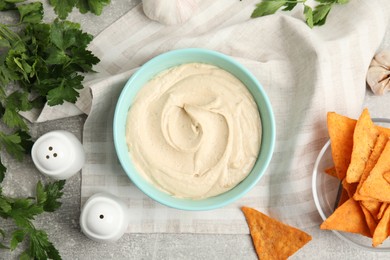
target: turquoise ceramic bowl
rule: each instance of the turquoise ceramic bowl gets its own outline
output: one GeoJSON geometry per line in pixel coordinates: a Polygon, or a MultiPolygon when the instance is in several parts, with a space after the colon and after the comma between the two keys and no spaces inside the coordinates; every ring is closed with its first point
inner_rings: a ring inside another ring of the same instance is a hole
{"type": "Polygon", "coordinates": [[[118,100],[115,111],[113,125],[113,135],[116,152],[120,162],[124,170],[133,183],[148,196],[158,202],[167,206],[183,210],[209,210],[222,207],[240,198],[255,186],[262,176],[269,164],[273,153],[275,140],[275,120],[270,102],[264,90],[261,85],[253,75],[244,67],[232,58],[221,53],[204,49],[179,49],[162,54],[152,59],[146,63],[137,71],[133,75],[128,81],[124,87],[118,100]],[[257,104],[260,114],[262,125],[262,143],[258,159],[249,175],[240,183],[235,187],[229,191],[217,196],[200,200],[182,199],[174,197],[160,190],[148,182],[140,175],[137,172],[128,153],[128,148],[125,139],[125,129],[127,114],[137,93],[142,87],[147,82],[156,75],[169,68],[185,63],[191,63],[196,62],[211,64],[219,67],[233,74],[244,83],[252,94],[257,104]]]}

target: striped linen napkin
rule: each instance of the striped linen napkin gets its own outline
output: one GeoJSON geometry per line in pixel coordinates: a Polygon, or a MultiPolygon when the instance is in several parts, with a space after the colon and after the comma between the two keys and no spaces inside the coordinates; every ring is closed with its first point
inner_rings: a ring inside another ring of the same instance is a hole
{"type": "MultiPolygon", "coordinates": [[[[83,142],[87,157],[86,165],[82,170],[82,184],[81,188],[82,202],[98,191],[108,191],[122,198],[129,205],[131,217],[128,232],[211,233],[229,233],[233,234],[248,233],[248,228],[239,207],[244,205],[258,209],[288,224],[303,228],[319,224],[320,220],[314,204],[311,189],[311,178],[313,166],[319,151],[327,140],[326,111],[333,111],[356,118],[361,110],[366,89],[365,77],[368,66],[383,38],[390,14],[389,1],[373,1],[355,0],[345,5],[333,8],[325,26],[311,29],[304,23],[300,10],[254,19],[249,18],[258,0],[235,1],[217,0],[202,0],[196,13],[185,25],[167,26],[150,20],[145,16],[140,5],[133,9],[105,30],[94,39],[90,48],[102,60],[95,70],[99,72],[88,79],[86,90],[73,112],[78,113],[82,111],[89,114],[84,127],[83,142]],[[135,70],[151,58],[170,50],[190,47],[205,48],[218,51],[231,56],[250,70],[259,80],[268,94],[275,113],[277,134],[275,151],[270,166],[261,180],[249,193],[237,201],[220,209],[202,212],[189,212],[168,208],[150,199],[134,186],[122,170],[115,154],[112,135],[112,118],[118,96],[125,83],[135,70]]],[[[49,108],[40,113],[40,121],[52,116],[49,108]]]]}

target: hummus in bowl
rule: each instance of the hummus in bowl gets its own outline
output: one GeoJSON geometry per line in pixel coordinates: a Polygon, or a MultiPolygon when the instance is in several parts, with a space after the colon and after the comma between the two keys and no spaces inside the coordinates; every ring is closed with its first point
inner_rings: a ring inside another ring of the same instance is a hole
{"type": "Polygon", "coordinates": [[[128,81],[119,97],[114,116],[114,141],[117,154],[122,167],[135,185],[151,198],[167,206],[187,210],[206,210],[221,207],[241,197],[255,185],[264,173],[272,156],[275,139],[275,125],[271,105],[262,87],[251,73],[232,58],[217,52],[201,49],[182,49],[165,53],[154,58],[141,67],[128,81]]]}

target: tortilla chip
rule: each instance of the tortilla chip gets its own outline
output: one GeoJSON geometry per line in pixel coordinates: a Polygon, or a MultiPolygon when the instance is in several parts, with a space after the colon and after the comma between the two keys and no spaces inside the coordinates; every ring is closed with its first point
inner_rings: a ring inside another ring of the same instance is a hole
{"type": "Polygon", "coordinates": [[[353,147],[351,157],[351,161],[346,174],[346,179],[348,183],[352,183],[359,182],[365,168],[366,163],[368,160],[376,141],[379,134],[379,130],[374,124],[371,119],[368,109],[364,109],[357,122],[356,125],[353,136],[353,147]]]}
{"type": "Polygon", "coordinates": [[[387,208],[383,216],[379,222],[373,236],[372,245],[375,247],[383,243],[383,242],[390,234],[390,207],[387,207],[387,208]]]}
{"type": "Polygon", "coordinates": [[[363,206],[361,206],[361,208],[365,217],[366,222],[371,234],[372,237],[373,235],[378,223],[377,222],[376,215],[375,217],[363,206]]]}
{"type": "Polygon", "coordinates": [[[246,207],[241,207],[249,227],[254,246],[259,259],[286,259],[297,251],[312,239],[312,237],[306,233],[300,230],[273,219],[254,209],[246,207]]]}
{"type": "Polygon", "coordinates": [[[355,233],[365,235],[363,236],[371,237],[371,233],[369,228],[366,223],[365,216],[361,208],[359,203],[351,198],[334,211],[332,215],[327,218],[320,226],[321,229],[332,230],[339,230],[339,231],[355,233]]]}
{"type": "Polygon", "coordinates": [[[386,134],[389,138],[390,136],[390,128],[386,128],[381,126],[377,126],[378,129],[381,133],[386,134]]]}
{"type": "Polygon", "coordinates": [[[345,178],[342,181],[342,185],[344,189],[348,192],[349,197],[352,198],[354,195],[356,191],[358,184],[356,183],[348,183],[345,178]]]}
{"type": "Polygon", "coordinates": [[[339,199],[337,207],[339,207],[344,203],[350,198],[346,189],[343,188],[339,199]]]}
{"type": "Polygon", "coordinates": [[[361,195],[370,197],[378,200],[384,202],[390,202],[390,184],[384,179],[383,174],[390,171],[390,141],[388,141],[376,164],[367,178],[363,183],[359,191],[361,195]]]}
{"type": "Polygon", "coordinates": [[[340,115],[334,112],[328,112],[327,119],[328,131],[331,143],[331,148],[333,161],[335,165],[336,170],[338,177],[340,180],[344,179],[351,159],[351,155],[353,146],[353,135],[356,124],[356,120],[340,115]]]}
{"type": "Polygon", "coordinates": [[[367,209],[375,219],[379,219],[377,217],[381,207],[382,203],[382,202],[372,199],[367,199],[369,200],[364,200],[360,201],[361,205],[367,209]]]}
{"type": "Polygon", "coordinates": [[[333,166],[334,167],[330,167],[324,170],[325,172],[326,173],[331,176],[334,177],[338,178],[337,172],[335,167],[333,166]]]}
{"type": "Polygon", "coordinates": [[[388,203],[382,203],[377,215],[377,219],[381,219],[382,218],[384,213],[388,206],[388,203]]]}
{"type": "Polygon", "coordinates": [[[376,164],[386,145],[388,138],[386,134],[381,133],[378,137],[372,152],[367,162],[355,194],[354,195],[354,199],[357,200],[365,200],[369,199],[369,198],[360,194],[360,190],[363,183],[365,181],[376,164]]]}

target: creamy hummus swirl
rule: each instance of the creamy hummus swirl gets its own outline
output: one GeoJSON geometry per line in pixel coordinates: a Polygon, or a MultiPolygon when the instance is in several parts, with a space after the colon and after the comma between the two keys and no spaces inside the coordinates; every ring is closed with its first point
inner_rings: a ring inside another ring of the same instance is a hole
{"type": "Polygon", "coordinates": [[[137,95],[129,111],[126,126],[126,139],[132,161],[140,174],[158,188],[176,197],[198,199],[214,196],[230,190],[243,180],[250,172],[257,158],[261,142],[261,122],[257,107],[250,93],[240,80],[226,71],[215,66],[199,63],[188,63],[166,70],[147,83],[137,95]]]}

